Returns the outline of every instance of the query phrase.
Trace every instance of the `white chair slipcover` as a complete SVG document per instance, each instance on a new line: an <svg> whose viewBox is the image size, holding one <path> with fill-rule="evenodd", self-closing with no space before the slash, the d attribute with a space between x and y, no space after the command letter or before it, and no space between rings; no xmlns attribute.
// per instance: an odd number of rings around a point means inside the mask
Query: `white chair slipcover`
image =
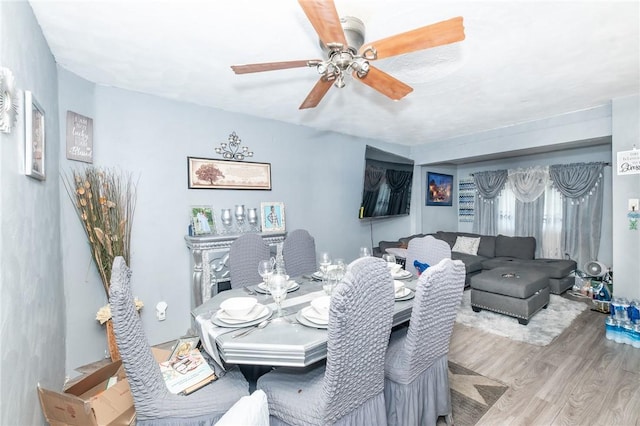
<svg viewBox="0 0 640 426"><path fill-rule="evenodd" d="M270 259L270 248L263 240L261 236L257 234L243 234L231 243L229 254L229 267L231 288L238 288L256 284L264 281L258 272L258 265L261 260L266 260Z"/></svg>
<svg viewBox="0 0 640 426"><path fill-rule="evenodd" d="M315 272L317 270L316 261L316 250L314 238L306 230L298 229L289 233L284 241L282 250L287 274L291 277L295 277Z"/></svg>
<svg viewBox="0 0 640 426"><path fill-rule="evenodd" d="M384 406L384 358L392 323L394 299L392 279L385 262L378 258L368 257L352 263L344 279L336 288L332 296L328 327L327 357L326 364L303 371L290 368L280 368L264 375L257 381L257 387L265 391L268 397L272 425L386 425L386 416Z"/></svg>
<svg viewBox="0 0 640 426"><path fill-rule="evenodd" d="M135 308L130 285L131 272L122 257L117 257L114 261L111 275L110 294L110 303L115 337L134 401L136 413L137 425L190 426L203 426L214 425L228 409L241 398L249 394L247 381L238 369L228 369L226 373L214 365L215 372L220 378L187 396L171 394L166 386L159 366L153 356L147 338L144 333L140 317Z"/></svg>
<svg viewBox="0 0 640 426"><path fill-rule="evenodd" d="M435 425L439 416L451 416L451 405L448 375L448 358L449 344L458 307L461 301L465 278L465 266L460 260L444 259L437 264L427 269L419 278L409 327L401 329L392 333L385 361L385 398L388 425L392 426L419 425Z"/></svg>
<svg viewBox="0 0 640 426"><path fill-rule="evenodd" d="M267 397L265 393L260 390L256 390L249 396L244 396L229 409L214 426L269 426L269 413Z"/></svg>
<svg viewBox="0 0 640 426"><path fill-rule="evenodd" d="M431 266L435 265L445 258L451 258L451 249L448 243L442 240L437 239L430 235L413 238L408 242L405 270L409 271L415 275L417 275L417 271L414 265L414 261L417 260L422 263L426 263Z"/></svg>

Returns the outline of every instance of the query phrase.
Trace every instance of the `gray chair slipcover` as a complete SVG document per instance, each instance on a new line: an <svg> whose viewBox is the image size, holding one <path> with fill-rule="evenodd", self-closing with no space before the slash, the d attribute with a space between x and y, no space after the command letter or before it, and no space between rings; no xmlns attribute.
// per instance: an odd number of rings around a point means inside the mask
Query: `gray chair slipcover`
<svg viewBox="0 0 640 426"><path fill-rule="evenodd" d="M229 254L229 267L231 288L237 288L257 284L263 281L262 277L258 274L258 265L261 260L268 260L271 256L269 247L258 234L244 234L234 240L230 247Z"/></svg>
<svg viewBox="0 0 640 426"><path fill-rule="evenodd" d="M461 301L465 278L465 266L460 260L444 259L437 264L427 269L419 278L409 327L401 329L392 333L385 361L385 399L388 424L401 426L410 425L435 425L439 416L451 416L451 405L448 375L448 358L449 344L458 307Z"/></svg>
<svg viewBox="0 0 640 426"><path fill-rule="evenodd" d="M306 230L298 229L289 233L284 241L282 250L287 274L291 277L295 277L315 272L317 270L316 263L316 250L314 238Z"/></svg>
<svg viewBox="0 0 640 426"><path fill-rule="evenodd" d="M226 373L215 365L214 369L219 378L188 396L176 395L169 392L166 386L159 366L153 356L147 338L144 333L140 317L135 308L130 285L131 272L122 257L117 257L114 261L111 275L110 294L110 303L115 336L117 344L133 397L138 425L189 426L203 426L214 425L241 397L249 395L247 381L238 369L228 369Z"/></svg>
<svg viewBox="0 0 640 426"><path fill-rule="evenodd" d="M352 263L344 279L335 289L331 301L328 327L327 356L326 364L302 371L291 368L279 368L262 376L257 383L257 388L264 390L268 397L272 425L386 425L384 401L384 358L392 323L394 299L393 281L385 262L378 258L366 257Z"/></svg>
<svg viewBox="0 0 640 426"><path fill-rule="evenodd" d="M417 275L417 271L414 265L414 261L417 260L422 263L426 263L431 266L435 265L445 258L451 258L451 249L448 243L442 240L437 239L430 235L414 238L409 241L407 248L407 254L405 266L405 270L409 271L415 275Z"/></svg>

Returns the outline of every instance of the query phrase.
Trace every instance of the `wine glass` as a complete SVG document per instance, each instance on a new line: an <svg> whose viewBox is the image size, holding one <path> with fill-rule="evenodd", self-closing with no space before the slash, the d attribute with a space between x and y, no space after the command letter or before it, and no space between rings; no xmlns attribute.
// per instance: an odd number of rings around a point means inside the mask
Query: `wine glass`
<svg viewBox="0 0 640 426"><path fill-rule="evenodd" d="M372 255L371 250L368 248L370 247L361 247L359 257L368 257Z"/></svg>
<svg viewBox="0 0 640 426"><path fill-rule="evenodd" d="M340 272L336 269L330 269L326 274L326 279L323 279L323 289L327 295L331 296L335 288L340 280L339 278Z"/></svg>
<svg viewBox="0 0 640 426"><path fill-rule="evenodd" d="M268 290L268 279L273 273L273 264L271 260L271 259L267 260L262 260L259 262L258 269L259 274L263 279L264 285Z"/></svg>
<svg viewBox="0 0 640 426"><path fill-rule="evenodd" d="M338 278L337 276L338 281L342 281L343 278L346 273L346 265L344 259L340 258L338 258L334 260L334 262L336 266L336 270L338 274Z"/></svg>
<svg viewBox="0 0 640 426"><path fill-rule="evenodd" d="M268 287L269 291L275 302L277 307L278 313L277 318L282 318L283 317L281 305L285 299L288 291L288 277L285 275L274 273L268 277Z"/></svg>
<svg viewBox="0 0 640 426"><path fill-rule="evenodd" d="M319 262L320 272L321 270L323 280L324 280L327 273L328 268L331 264L331 257L329 253L327 252L322 252L321 254L320 252Z"/></svg>
<svg viewBox="0 0 640 426"><path fill-rule="evenodd" d="M385 253L382 255L382 259L386 261L387 263L392 264L396 264L396 259L394 255L393 254Z"/></svg>

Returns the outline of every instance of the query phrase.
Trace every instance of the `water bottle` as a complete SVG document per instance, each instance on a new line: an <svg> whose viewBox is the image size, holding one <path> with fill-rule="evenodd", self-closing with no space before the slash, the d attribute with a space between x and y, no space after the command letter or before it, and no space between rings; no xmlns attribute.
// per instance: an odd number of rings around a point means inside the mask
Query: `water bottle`
<svg viewBox="0 0 640 426"><path fill-rule="evenodd" d="M627 314L631 322L636 324L639 323L640 317L640 300L634 299L629 303L629 307L627 309Z"/></svg>
<svg viewBox="0 0 640 426"><path fill-rule="evenodd" d="M633 339L634 331L634 325L629 322L625 322L627 323L624 323L623 328L622 343L630 345L634 344L633 343L634 337Z"/></svg>
<svg viewBox="0 0 640 426"><path fill-rule="evenodd" d="M616 327L616 321L612 317L608 316L605 321L605 337L609 340L613 340L615 339Z"/></svg>
<svg viewBox="0 0 640 426"><path fill-rule="evenodd" d="M621 321L616 319L615 324L614 341L618 343L624 343L624 330Z"/></svg>
<svg viewBox="0 0 640 426"><path fill-rule="evenodd" d="M640 348L640 323L636 323L633 330L632 339L632 346L635 348Z"/></svg>

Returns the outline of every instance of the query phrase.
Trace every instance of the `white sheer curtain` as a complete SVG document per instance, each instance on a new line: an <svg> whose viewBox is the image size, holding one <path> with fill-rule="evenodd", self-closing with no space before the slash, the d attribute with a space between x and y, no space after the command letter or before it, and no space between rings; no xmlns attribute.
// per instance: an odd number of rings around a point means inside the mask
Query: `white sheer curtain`
<svg viewBox="0 0 640 426"><path fill-rule="evenodd" d="M563 213L561 196L552 187L547 167L532 167L525 169L517 169L509 170L508 179L504 190L497 199L498 207L498 219L497 230L500 234L512 236L535 236L537 241L536 257L553 258L563 258L564 254L562 250L562 221Z"/></svg>
<svg viewBox="0 0 640 426"><path fill-rule="evenodd" d="M561 194L557 191L550 184L546 187L544 195L545 199L542 246L542 257L547 258L564 258L564 254L562 251L562 234L563 212L562 198Z"/></svg>

